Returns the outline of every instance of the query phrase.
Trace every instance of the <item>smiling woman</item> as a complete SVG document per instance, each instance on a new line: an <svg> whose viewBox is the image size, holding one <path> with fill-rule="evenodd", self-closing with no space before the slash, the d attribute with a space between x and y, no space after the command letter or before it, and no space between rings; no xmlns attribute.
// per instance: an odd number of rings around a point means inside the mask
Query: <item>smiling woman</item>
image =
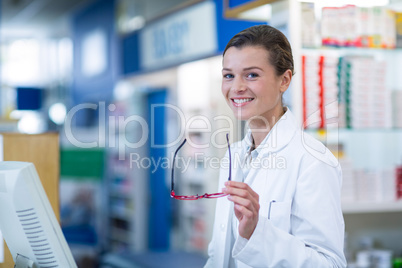
<svg viewBox="0 0 402 268"><path fill-rule="evenodd" d="M245 120L253 119L250 122L252 127L256 127L259 125L265 126L265 122L275 123L283 113L282 102L282 95L287 89L290 83L292 75L290 70L286 70L284 74L277 76L274 67L268 62L269 52L261 47L252 47L249 46L242 48L231 47L226 51L223 62L223 69L222 92L235 115L238 119Z"/></svg>
<svg viewBox="0 0 402 268"><path fill-rule="evenodd" d="M237 118L241 120L248 120L251 128L267 129L262 134L254 137L257 147L270 129L279 119L284 114L282 99L283 94L288 88L294 73L294 67L291 48L285 36L274 28L261 26L249 31L249 36L239 34L228 43L223 53L223 69L222 92ZM264 31L260 30L264 27Z"/></svg>
<svg viewBox="0 0 402 268"><path fill-rule="evenodd" d="M223 54L222 83L222 93L237 119L247 121L249 129L243 140L231 145L231 154L225 154L233 163L231 167L221 167L219 190L229 196L217 200L213 237L208 249L209 257L205 267L236 267L240 268L261 267L347 267L343 249L344 225L340 202L340 194L342 177L340 167L334 156L318 141L303 133L290 109L283 106L282 95L288 88L294 72L292 52L289 42L279 30L267 25L252 26L236 35L229 42ZM283 160L281 165L265 165L273 158ZM232 180L226 181L228 169L232 171Z"/></svg>

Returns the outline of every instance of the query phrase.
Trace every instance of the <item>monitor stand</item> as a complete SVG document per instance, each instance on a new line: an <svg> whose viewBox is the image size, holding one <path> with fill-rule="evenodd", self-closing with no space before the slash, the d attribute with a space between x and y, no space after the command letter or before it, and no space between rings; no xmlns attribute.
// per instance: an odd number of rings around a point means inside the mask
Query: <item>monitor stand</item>
<svg viewBox="0 0 402 268"><path fill-rule="evenodd" d="M28 258L22 255L18 254L17 255L16 260L14 268L33 268L33 266L34 262Z"/></svg>

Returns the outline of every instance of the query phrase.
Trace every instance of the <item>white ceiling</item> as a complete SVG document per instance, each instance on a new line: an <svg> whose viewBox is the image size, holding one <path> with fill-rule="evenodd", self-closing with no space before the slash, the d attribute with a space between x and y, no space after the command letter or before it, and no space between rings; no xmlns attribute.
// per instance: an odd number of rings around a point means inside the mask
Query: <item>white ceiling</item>
<svg viewBox="0 0 402 268"><path fill-rule="evenodd" d="M2 39L38 36L59 36L68 35L68 15L76 9L93 0L1 0L1 26Z"/></svg>
<svg viewBox="0 0 402 268"><path fill-rule="evenodd" d="M68 18L71 13L80 8L95 0L0 0L1 4L1 35L2 41L24 37L50 37L48 36L60 37L69 35L69 23ZM130 5L135 4L136 7L140 7L138 11L143 15L146 20L155 17L159 14L163 13L186 2L191 2L195 0L115 0L123 2L128 1Z"/></svg>

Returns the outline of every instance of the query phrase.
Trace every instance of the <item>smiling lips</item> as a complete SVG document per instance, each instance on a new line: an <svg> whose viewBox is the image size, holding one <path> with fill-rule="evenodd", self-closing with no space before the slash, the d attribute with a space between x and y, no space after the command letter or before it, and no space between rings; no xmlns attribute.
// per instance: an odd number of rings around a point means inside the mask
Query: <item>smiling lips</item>
<svg viewBox="0 0 402 268"><path fill-rule="evenodd" d="M231 99L234 106L239 107L243 106L252 101L254 99L252 98L233 98Z"/></svg>

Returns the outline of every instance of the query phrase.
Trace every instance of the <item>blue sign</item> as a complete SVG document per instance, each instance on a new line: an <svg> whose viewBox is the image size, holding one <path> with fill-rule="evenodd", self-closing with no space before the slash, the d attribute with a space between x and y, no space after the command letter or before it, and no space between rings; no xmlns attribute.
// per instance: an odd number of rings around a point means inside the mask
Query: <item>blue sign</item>
<svg viewBox="0 0 402 268"><path fill-rule="evenodd" d="M213 55L217 50L216 22L215 9L215 3L211 1L206 1L166 17L146 27L140 34L140 44L141 52L140 65L142 69L151 69L158 68L194 59Z"/></svg>

